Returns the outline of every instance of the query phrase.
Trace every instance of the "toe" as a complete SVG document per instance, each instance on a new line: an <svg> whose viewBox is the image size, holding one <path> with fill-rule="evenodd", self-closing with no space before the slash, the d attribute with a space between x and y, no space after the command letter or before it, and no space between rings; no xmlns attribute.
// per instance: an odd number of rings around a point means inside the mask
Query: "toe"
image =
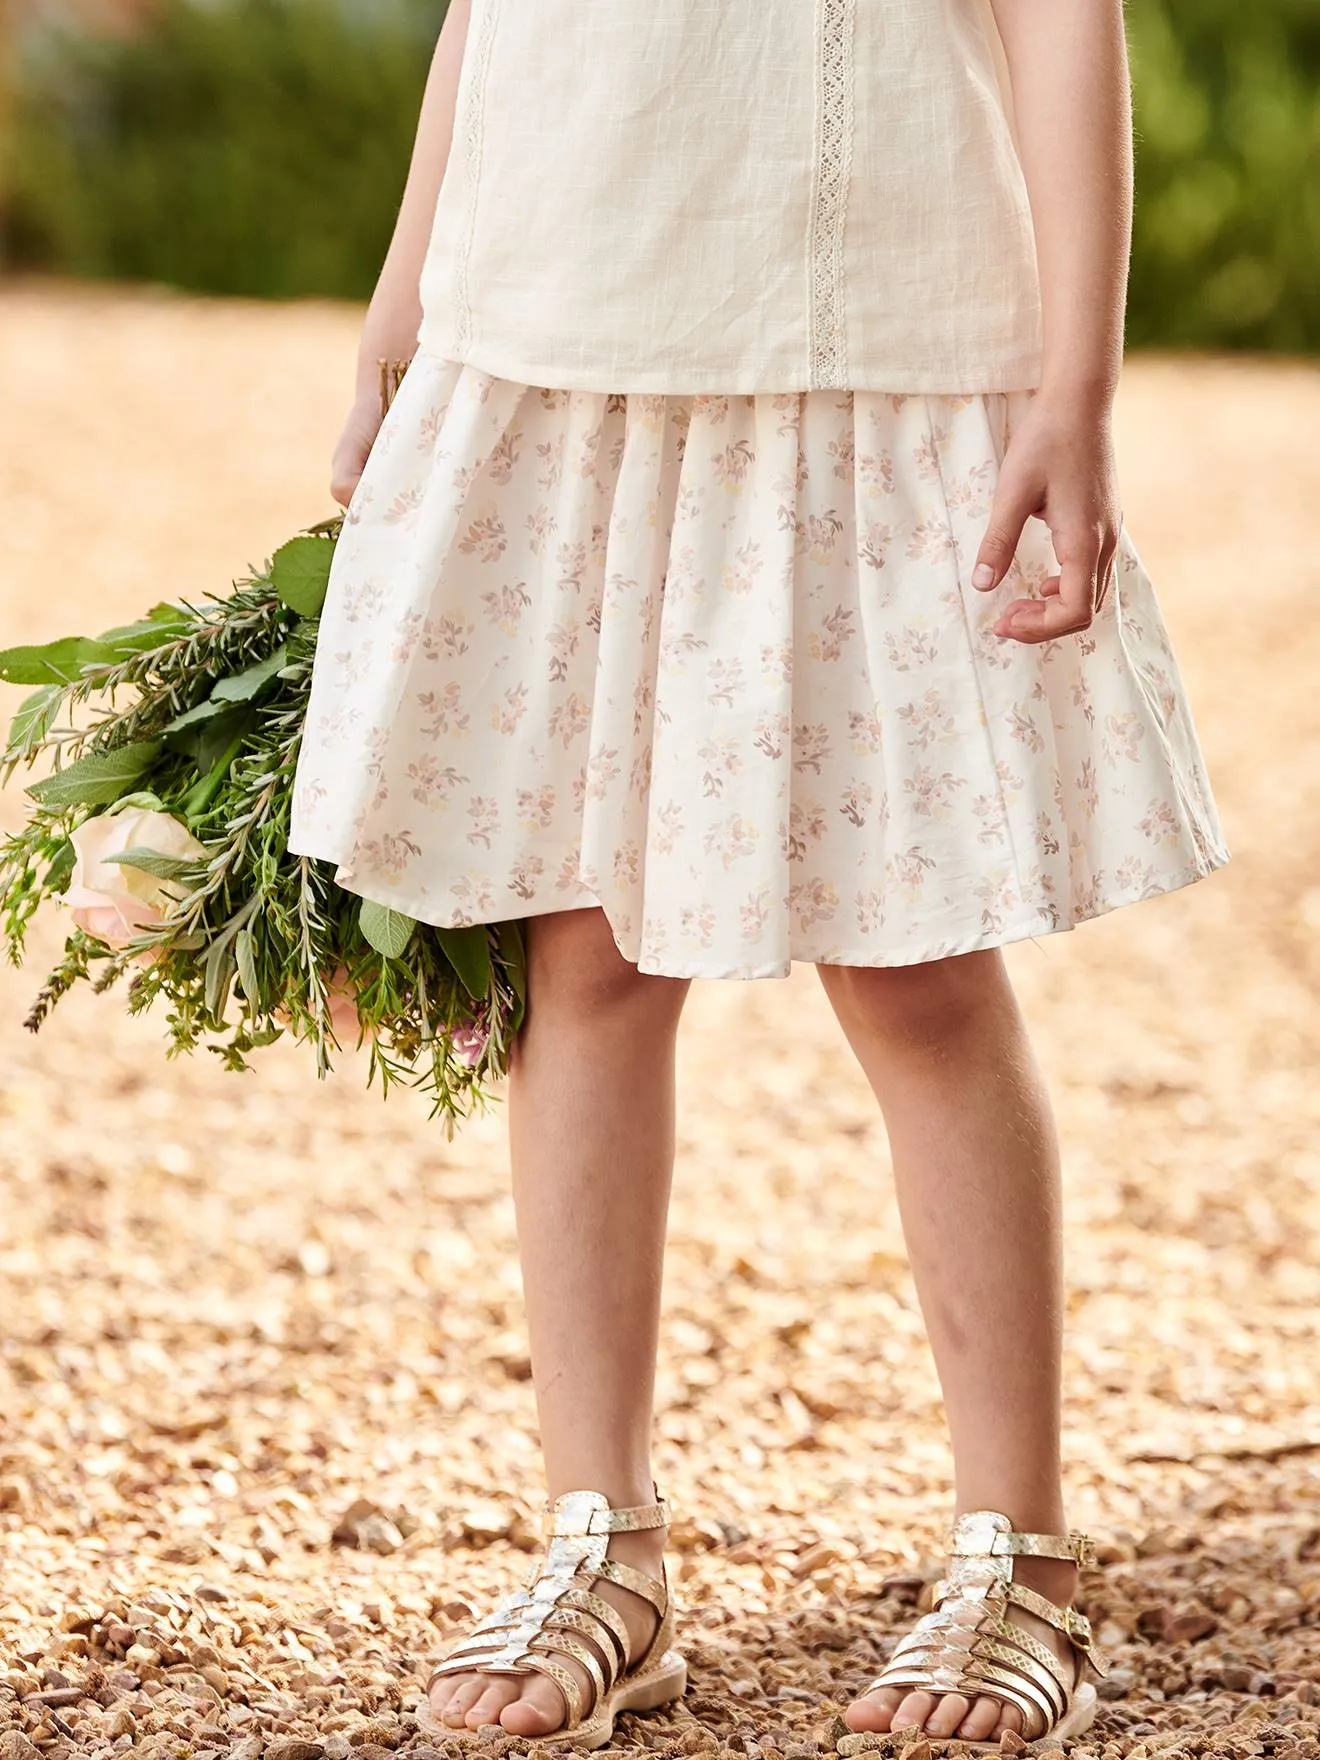
<svg viewBox="0 0 1320 1760"><path fill-rule="evenodd" d="M476 1728L499 1723L505 1707L519 1696L523 1683L519 1678L494 1679L487 1677L484 1682L484 1690L467 1712L466 1723L468 1728Z"/></svg>
<svg viewBox="0 0 1320 1760"><path fill-rule="evenodd" d="M438 1682L431 1696L432 1713L448 1727L462 1728L467 1711L483 1690L484 1683L474 1676L457 1676Z"/></svg>
<svg viewBox="0 0 1320 1760"><path fill-rule="evenodd" d="M969 1712L972 1703L964 1695L956 1693L941 1694L925 1720L925 1730L928 1734L943 1738L953 1736Z"/></svg>
<svg viewBox="0 0 1320 1760"><path fill-rule="evenodd" d="M997 1740L1007 1733L1022 1734L1022 1715L1016 1706L1001 1706L999 1719L993 1732L993 1738Z"/></svg>
<svg viewBox="0 0 1320 1760"><path fill-rule="evenodd" d="M924 1727L936 1703L935 1697L928 1692L919 1691L909 1693L904 1697L894 1713L891 1729L912 1728L919 1729Z"/></svg>
<svg viewBox="0 0 1320 1760"><path fill-rule="evenodd" d="M1004 1708L1001 1702L991 1697L982 1695L976 1699L957 1730L958 1736L970 1741L985 1741L990 1739L998 1725Z"/></svg>
<svg viewBox="0 0 1320 1760"><path fill-rule="evenodd" d="M845 1721L853 1732L884 1733L890 1729L894 1713L902 1697L900 1692L892 1688L886 1688L867 1693L849 1705L844 1714Z"/></svg>
<svg viewBox="0 0 1320 1760"><path fill-rule="evenodd" d="M526 1684L520 1696L505 1707L501 1717L502 1726L512 1734L531 1737L542 1736L558 1730L565 1724L567 1712L563 1695L552 1680L538 1678Z"/></svg>

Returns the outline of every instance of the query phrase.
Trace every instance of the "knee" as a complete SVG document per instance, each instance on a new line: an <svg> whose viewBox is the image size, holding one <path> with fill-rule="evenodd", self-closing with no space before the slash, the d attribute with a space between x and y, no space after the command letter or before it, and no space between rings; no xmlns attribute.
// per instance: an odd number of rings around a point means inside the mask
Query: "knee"
<svg viewBox="0 0 1320 1760"><path fill-rule="evenodd" d="M993 950L901 967L819 967L820 977L842 1026L850 1036L880 1037L895 1046L934 1054L971 1034L983 1032L991 1012L1012 1001L1001 959Z"/></svg>
<svg viewBox="0 0 1320 1760"><path fill-rule="evenodd" d="M621 1017L640 1018L676 1028L688 982L644 973L621 954L602 911L587 910L560 913L531 921L528 926L528 977L529 1009L544 1017L553 1016L563 1026L590 1025L614 1031Z"/></svg>

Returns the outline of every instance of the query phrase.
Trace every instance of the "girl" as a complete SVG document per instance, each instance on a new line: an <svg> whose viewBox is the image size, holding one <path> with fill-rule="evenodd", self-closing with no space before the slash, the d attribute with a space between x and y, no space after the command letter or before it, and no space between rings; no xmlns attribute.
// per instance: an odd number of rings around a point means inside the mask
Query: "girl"
<svg viewBox="0 0 1320 1760"><path fill-rule="evenodd" d="M647 1460L661 1264L674 1135L673 1050L685 990L692 977L768 977L812 961L885 1114L909 1250L947 1403L958 1488L950 1567L936 1604L848 1713L851 1728L974 1740L1078 1734L1094 1712L1089 1627L1070 1605L1086 1542L1066 1531L1060 1481L1060 1241L1055 1131L999 949L1197 880L1227 856L1158 604L1120 520L1109 422L1120 358L1129 216L1130 128L1121 0L452 0L430 75L405 197L363 335L358 393L334 460L333 491L348 508L322 625L290 847L335 862L341 885L437 925L527 919L531 1002L509 1082L513 1174L552 1534L534 1577L439 1664L428 1701L440 1725L601 1745L620 1710L658 1706L684 1690L662 1560L666 1517ZM412 358L382 425L377 361Z"/></svg>

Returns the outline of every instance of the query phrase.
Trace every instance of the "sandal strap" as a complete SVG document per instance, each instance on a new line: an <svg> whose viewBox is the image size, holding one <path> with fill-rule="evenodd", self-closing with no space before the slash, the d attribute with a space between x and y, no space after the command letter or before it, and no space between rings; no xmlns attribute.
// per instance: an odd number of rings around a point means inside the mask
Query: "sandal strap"
<svg viewBox="0 0 1320 1760"><path fill-rule="evenodd" d="M1094 1564L1094 1550L1088 1536L1076 1531L1061 1536L1015 1531L1008 1516L996 1511L974 1511L962 1515L955 1521L950 1538L950 1553L955 1558L1031 1556L1072 1561L1080 1566Z"/></svg>
<svg viewBox="0 0 1320 1760"><path fill-rule="evenodd" d="M954 1692L972 1700L983 1694L1014 1706L1022 1715L1024 1740L1037 1740L1058 1721L1049 1700L1033 1682L993 1663L978 1661L956 1670L936 1670L918 1665L887 1668L865 1691L892 1688L912 1688L938 1695Z"/></svg>
<svg viewBox="0 0 1320 1760"><path fill-rule="evenodd" d="M596 1576L610 1581L650 1602L662 1620L668 1608L668 1590L666 1584L621 1561L604 1557L595 1568Z"/></svg>
<svg viewBox="0 0 1320 1760"><path fill-rule="evenodd" d="M598 1493L570 1492L562 1495L546 1507L549 1535L553 1537L575 1537L647 1530L667 1526L670 1520L668 1504L660 1497L650 1505L614 1508Z"/></svg>

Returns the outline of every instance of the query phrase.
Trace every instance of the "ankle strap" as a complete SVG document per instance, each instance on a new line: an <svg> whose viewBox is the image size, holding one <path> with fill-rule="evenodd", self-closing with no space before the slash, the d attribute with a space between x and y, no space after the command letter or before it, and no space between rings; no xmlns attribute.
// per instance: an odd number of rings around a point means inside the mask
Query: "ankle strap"
<svg viewBox="0 0 1320 1760"><path fill-rule="evenodd" d="M1080 1566L1095 1564L1094 1551L1088 1536L1077 1531L1064 1536L1014 1531L1009 1517L994 1511L975 1511L960 1516L954 1524L950 1544L951 1555L963 1558L1032 1556L1072 1561Z"/></svg>
<svg viewBox="0 0 1320 1760"><path fill-rule="evenodd" d="M548 1531L552 1537L568 1537L638 1531L664 1527L670 1522L669 1505L658 1495L654 1504L613 1509L604 1494L593 1491L574 1491L563 1494L546 1507L549 1518Z"/></svg>

